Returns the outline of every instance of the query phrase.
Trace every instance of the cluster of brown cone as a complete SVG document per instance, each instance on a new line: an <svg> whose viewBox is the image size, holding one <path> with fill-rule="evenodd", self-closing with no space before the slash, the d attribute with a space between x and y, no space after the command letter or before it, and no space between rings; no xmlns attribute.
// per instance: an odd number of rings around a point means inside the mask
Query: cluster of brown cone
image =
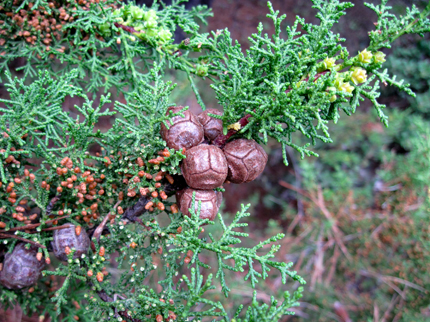
<svg viewBox="0 0 430 322"><path fill-rule="evenodd" d="M209 109L196 116L188 110L182 112L185 117L177 116L173 117L168 124L169 129L162 123L161 128L161 134L168 147L178 150L185 149L186 158L183 162L181 168L185 181L189 187L176 193L177 202L182 213L191 217L190 211L193 192L195 192L195 212L198 207L198 201L201 201L200 218L214 220L218 212L222 197L221 192L212 190L222 186L223 182L242 183L249 182L257 178L263 171L267 162L267 155L261 146L253 140L243 139L237 139L229 142L222 148L211 144L218 136L222 135L223 127L222 121L207 114L221 115L221 112L215 109ZM178 106L169 108L166 114L180 112L184 107Z"/></svg>
<svg viewBox="0 0 430 322"><path fill-rule="evenodd" d="M251 181L258 177L264 169L267 162L267 155L260 145L253 140L237 139L227 143L222 149L211 144L222 132L223 127L221 120L211 117L207 114L222 115L217 109L209 109L196 116L187 110L183 112L186 117L176 116L168 123L169 129L162 124L161 134L168 147L179 150L185 148L186 158L183 162L181 167L183 175L189 187L177 192L176 196L181 212L186 215L191 216L189 210L192 206L192 198L195 191L195 211L199 210L197 202L201 201L200 218L214 220L218 212L222 199L222 192L212 190L219 187L227 180L233 183L243 183ZM6 254L0 274L0 284L11 289L19 289L31 286L36 282L45 266L45 262L38 256L37 247L33 246L27 249L24 243L18 243L12 252ZM54 232L52 246L54 254L59 260L66 261L71 250L75 248L74 259L78 258L87 253L90 245L90 240L85 230L77 229L72 224L68 227ZM168 109L176 114L184 107L173 107Z"/></svg>

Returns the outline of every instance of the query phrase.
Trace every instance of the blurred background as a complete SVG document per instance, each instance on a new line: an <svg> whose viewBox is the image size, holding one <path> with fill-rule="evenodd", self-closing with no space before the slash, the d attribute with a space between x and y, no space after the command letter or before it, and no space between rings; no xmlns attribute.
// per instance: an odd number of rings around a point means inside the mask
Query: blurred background
<svg viewBox="0 0 430 322"><path fill-rule="evenodd" d="M256 181L240 185L226 184L222 212L229 223L241 204L251 203L248 231L254 243L281 232L286 234L277 259L294 263L293 267L307 282L300 307L293 309L297 315L286 317L281 321L430 321L430 275L430 206L429 202L430 162L430 37L406 36L398 40L391 49L384 51L389 58L385 64L390 74L396 74L410 84L417 95L415 99L386 86L379 101L387 105L385 112L389 117L390 127L386 128L380 123L369 102L364 102L354 116L343 115L337 124L330 127L333 143L329 144L318 143L313 149L320 157L311 157L301 160L297 152L288 150L289 166L283 164L280 146L275 142L269 142L265 149L269 156L268 164L262 176ZM192 0L187 6L206 4L212 7L214 16L205 27L207 31L228 28L234 38L241 43L244 50L249 46L248 39L261 20L268 35L273 31L273 26L267 17L267 2L262 0ZM368 31L373 30L377 16L360 1L352 1L355 5L335 28L346 41L346 45L352 55L368 47ZM318 24L311 1L273 0L274 9L287 14L283 29L293 23L297 15ZM236 274L231 274L230 283L232 291L227 301L217 289L210 295L225 304L227 310L252 300L252 289ZM196 113L201 111L183 73L172 73L168 77L178 83L172 102L188 106ZM258 285L258 300L269 302L271 296L281 299L284 291L297 289L297 284L282 285L281 278L274 273L265 282ZM208 83L203 80L197 83L207 107L220 108ZM404 13L406 6L416 5L422 8L428 1L393 0L388 3L398 15ZM0 317L0 321L34 321L39 319L26 317L17 309ZM113 121L107 117L101 121L101 129L108 129ZM206 228L215 235L220 234L219 225ZM79 102L72 99L64 105L66 110ZM295 138L297 144L305 144L306 140L298 134ZM177 39L182 40L186 35L176 34ZM140 1L148 5L153 1Z"/></svg>

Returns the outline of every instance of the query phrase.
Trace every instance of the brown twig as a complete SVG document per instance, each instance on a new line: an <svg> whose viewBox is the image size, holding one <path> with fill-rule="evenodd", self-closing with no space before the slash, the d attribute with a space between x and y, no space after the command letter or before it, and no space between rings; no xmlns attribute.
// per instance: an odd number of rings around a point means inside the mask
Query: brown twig
<svg viewBox="0 0 430 322"><path fill-rule="evenodd" d="M144 224L141 218L136 218L136 222L140 224L142 226L147 230L150 231L151 229L151 228Z"/></svg>
<svg viewBox="0 0 430 322"><path fill-rule="evenodd" d="M41 244L27 239L13 234L6 234L0 233L0 239L5 239L10 238L19 240L24 242L29 243L36 246L40 248L46 248L45 246Z"/></svg>
<svg viewBox="0 0 430 322"><path fill-rule="evenodd" d="M68 228L72 225L68 224L64 224L66 225L56 226L50 227L42 229L42 231L48 231L59 230L64 228Z"/></svg>
<svg viewBox="0 0 430 322"><path fill-rule="evenodd" d="M314 264L313 271L311 277L310 286L310 290L313 291L316 283L321 283L322 281L322 277L324 270L324 260L323 239L323 227L321 227L317 242L316 243L316 250L315 254L313 258Z"/></svg>
<svg viewBox="0 0 430 322"><path fill-rule="evenodd" d="M231 129L229 129L226 135L220 135L211 143L214 145L220 148L223 148L229 138L238 132L237 130ZM249 114L247 114L238 121L242 128L248 124L249 122L249 118L252 116Z"/></svg>
<svg viewBox="0 0 430 322"><path fill-rule="evenodd" d="M116 22L113 24L118 28L120 28L128 32L133 33L140 33L137 31L132 27L123 25Z"/></svg>
<svg viewBox="0 0 430 322"><path fill-rule="evenodd" d="M335 302L334 305L334 310L336 314L340 318L342 322L352 322L347 311L343 305L339 302Z"/></svg>
<svg viewBox="0 0 430 322"><path fill-rule="evenodd" d="M329 286L336 270L337 262L340 255L341 254L338 247L336 246L335 245L334 252L334 253L331 259L330 260L331 264L327 277L325 281L325 285L328 286Z"/></svg>
<svg viewBox="0 0 430 322"><path fill-rule="evenodd" d="M296 187L282 180L281 180L277 183L282 186L288 189L289 189L293 190L306 197L310 199L311 199L311 196L304 190Z"/></svg>
<svg viewBox="0 0 430 322"><path fill-rule="evenodd" d="M385 312L380 322L384 322L388 321L389 315L390 317L391 312L394 308L397 303L401 297L398 294L394 293L392 299L388 308Z"/></svg>
<svg viewBox="0 0 430 322"><path fill-rule="evenodd" d="M377 273L366 270L361 270L359 273L364 276L373 277L383 281L385 283L393 282L395 283L404 284L404 285L425 293L427 290L420 286L416 284L400 278L393 276L386 275L382 275ZM397 293L402 296L403 298L404 296L402 291L401 291Z"/></svg>
<svg viewBox="0 0 430 322"><path fill-rule="evenodd" d="M398 322L402 316L402 315L404 312L403 307L406 301L402 298L401 300L400 298L400 302L397 307L398 313L394 316L393 321L394 322ZM406 286L404 290L405 292L406 290Z"/></svg>
<svg viewBox="0 0 430 322"><path fill-rule="evenodd" d="M373 322L379 322L379 308L376 302L376 300L374 304L373 317Z"/></svg>
<svg viewBox="0 0 430 322"><path fill-rule="evenodd" d="M111 216L111 212L109 212L98 226L94 232L93 235L93 237L95 237L97 241L98 242L103 232L103 230L108 221L110 216ZM114 205L113 209L117 209L117 208L121 202L121 200Z"/></svg>
<svg viewBox="0 0 430 322"><path fill-rule="evenodd" d="M331 222L332 224L332 230L337 243L344 254L347 258L351 262L352 258L343 242L341 237L343 234L338 227L335 220L332 215L325 206L325 204L322 193L322 190L320 186L318 186L318 198L316 204L320 209L325 216L327 220Z"/></svg>
<svg viewBox="0 0 430 322"><path fill-rule="evenodd" d="M40 226L41 224L42 223L38 223L36 224L30 224L25 226L15 227L8 230L7 232L11 232L15 231L28 230L34 229ZM69 215L65 216L46 221L44 224L48 224L53 222L56 221L69 217ZM6 232L5 230L0 230L0 232Z"/></svg>
<svg viewBox="0 0 430 322"><path fill-rule="evenodd" d="M141 196L138 201L134 205L130 207L125 210L123 216L122 214L122 218L129 221L130 222L135 222L137 218L147 211L149 210L144 207L150 202L151 198L152 200L151 196Z"/></svg>
<svg viewBox="0 0 430 322"><path fill-rule="evenodd" d="M47 207L46 208L46 213L48 216L52 214L51 213L56 202L60 199L61 195L62 194L59 194L57 195L51 199Z"/></svg>

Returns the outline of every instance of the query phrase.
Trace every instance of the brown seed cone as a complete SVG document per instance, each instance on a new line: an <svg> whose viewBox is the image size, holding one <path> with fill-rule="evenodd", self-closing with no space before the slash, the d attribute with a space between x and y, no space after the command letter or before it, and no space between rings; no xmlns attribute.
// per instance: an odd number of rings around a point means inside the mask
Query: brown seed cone
<svg viewBox="0 0 430 322"><path fill-rule="evenodd" d="M66 247L77 249L76 250L73 257L73 259L80 258L82 254L87 254L90 244L90 240L85 230L81 230L80 235L76 235L75 226L70 224L69 228L64 228L60 230L56 230L54 231L52 244L53 250L55 256L62 261L67 261Z"/></svg>
<svg viewBox="0 0 430 322"><path fill-rule="evenodd" d="M257 178L263 171L268 160L268 156L261 146L253 140L243 139L237 139L226 144L223 150L227 160L228 166L228 174L227 178L230 182L238 184L240 183L249 182Z"/></svg>
<svg viewBox="0 0 430 322"><path fill-rule="evenodd" d="M180 207L181 212L186 216L191 217L189 210L192 206L192 202L193 192L196 193L195 197L195 201L194 208L197 213L198 210L198 202L201 201L201 207L199 217L202 219L208 219L212 221L214 220L218 212L220 205L222 201L222 193L217 191L211 190L200 190L189 188L176 192L176 200Z"/></svg>
<svg viewBox="0 0 430 322"><path fill-rule="evenodd" d="M183 148L188 149L199 144L203 141L204 137L204 132L203 127L200 123L195 115L188 110L181 112L185 115L185 119L180 116L174 116L171 120L166 122L169 126L169 130L162 122L161 127L161 134L162 138L166 141L167 146L176 150L179 150ZM166 115L168 115L170 110L174 113L180 112L183 108L181 105L176 107L170 107L167 111Z"/></svg>
<svg viewBox="0 0 430 322"><path fill-rule="evenodd" d="M181 167L184 178L188 185L192 188L206 190L213 189L222 185L226 178L228 170L225 156L221 149L212 145L202 144L185 151L186 158L183 162Z"/></svg>
<svg viewBox="0 0 430 322"><path fill-rule="evenodd" d="M10 289L21 289L32 285L36 283L45 265L45 261L40 261L36 258L38 249L36 246L32 246L28 249L25 248L25 243L18 243L15 247L12 253L6 253L3 264L3 268L0 274L0 284Z"/></svg>
<svg viewBox="0 0 430 322"><path fill-rule="evenodd" d="M198 115L198 119L202 125L204 129L204 136L210 140L211 141L215 140L215 138L222 134L223 129L223 125L222 120L211 117L208 114L222 115L222 112L216 109L211 108L204 111Z"/></svg>

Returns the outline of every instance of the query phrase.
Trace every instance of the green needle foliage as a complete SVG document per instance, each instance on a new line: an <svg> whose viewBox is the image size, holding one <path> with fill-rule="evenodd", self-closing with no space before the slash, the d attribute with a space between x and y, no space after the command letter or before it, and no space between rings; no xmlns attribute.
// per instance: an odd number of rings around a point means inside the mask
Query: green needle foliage
<svg viewBox="0 0 430 322"><path fill-rule="evenodd" d="M203 34L199 27L212 13L201 5L187 12L179 0L168 6L155 4L151 8L122 4L115 0L21 1L6 0L0 6L0 73L10 97L0 100L0 180L0 256L12 251L18 240L38 246L38 250L48 264L39 283L24 290L11 290L1 287L0 300L6 308L19 304L26 313L49 314L54 321L191 321L213 320L232 321L275 321L292 312L291 308L298 305L303 290L300 286L292 294L283 290L282 302L272 296L269 304L257 300L258 287L265 279L280 275L283 285L292 280L304 285L304 280L290 269L292 265L276 258L282 234L278 234L249 248L239 245L249 237L243 219L250 215L244 205L229 225L220 214L216 223L201 219L192 206L190 219L178 211L175 203L166 197L180 188L180 163L185 157L183 152L167 148L160 134L161 125L182 112L166 114L175 85L166 79L172 69L185 74L200 106L206 109L195 80L208 77L223 111L221 119L229 136L250 138L266 145L270 136L282 144L286 164L286 149L291 146L304 156L317 155L307 148L318 140L330 143L329 122L339 120L342 111L352 115L366 97L372 102L382 122L388 124L381 105L377 100L380 94L380 83L387 83L413 96L408 86L382 70L386 55L379 50L407 32L422 34L430 30L429 7L421 12L414 6L400 19L390 13L385 1L379 6L369 5L378 15L377 31L370 31L370 46L356 55L350 55L340 36L330 30L353 4L346 2L313 0L320 24L310 24L300 17L283 31L281 24L284 18L268 4L276 32L271 36L263 33L262 23L249 39L251 46L245 53L238 42L233 42L227 29ZM74 259L72 250L66 263L58 264L50 253L53 229L70 223L92 236L92 247L87 255ZM216 293L228 296L231 290L228 277L232 274L240 276L255 290L250 305L237 305L231 313L226 310ZM17 70L25 75L21 79L13 78L8 66L19 57L25 60ZM292 141L292 133L299 131L311 142L301 146ZM114 116L115 120L109 129L102 131L98 128L102 118ZM202 225L221 225L221 235L205 233ZM61 107L69 97L77 97L79 102L66 112ZM189 37L176 44L172 35L180 29ZM110 109L111 93L119 93L120 97ZM216 258L217 268L208 264L207 257Z"/></svg>

